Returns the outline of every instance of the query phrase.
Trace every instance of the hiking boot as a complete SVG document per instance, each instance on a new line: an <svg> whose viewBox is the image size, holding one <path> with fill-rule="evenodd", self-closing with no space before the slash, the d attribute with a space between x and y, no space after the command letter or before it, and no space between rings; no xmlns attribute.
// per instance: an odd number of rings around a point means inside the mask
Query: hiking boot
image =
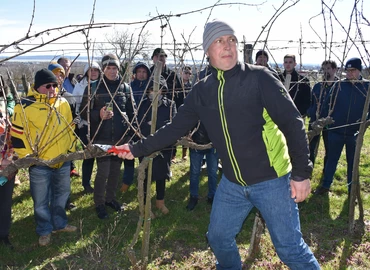
<svg viewBox="0 0 370 270"><path fill-rule="evenodd" d="M196 196L190 196L189 202L187 206L186 205L186 209L189 211L192 211L194 209L198 202L198 197Z"/></svg>
<svg viewBox="0 0 370 270"><path fill-rule="evenodd" d="M102 219L107 219L109 217L105 207L102 203L100 206L99 204L96 208L96 211L99 218Z"/></svg>
<svg viewBox="0 0 370 270"><path fill-rule="evenodd" d="M120 189L120 191L124 193L127 192L130 186L127 184L123 183Z"/></svg>
<svg viewBox="0 0 370 270"><path fill-rule="evenodd" d="M68 224L62 229L52 231L52 233L65 232L74 232L78 229L76 228L78 227L74 226Z"/></svg>
<svg viewBox="0 0 370 270"><path fill-rule="evenodd" d="M87 194L91 194L95 191L94 190L89 184L88 186L84 186L84 193Z"/></svg>
<svg viewBox="0 0 370 270"><path fill-rule="evenodd" d="M313 193L315 195L323 195L329 192L330 191L329 189L322 186L320 186L320 187L316 189Z"/></svg>
<svg viewBox="0 0 370 270"><path fill-rule="evenodd" d="M110 201L112 202L105 202L105 205L110 207L115 210L115 211L120 212L122 209L121 205L115 200Z"/></svg>
<svg viewBox="0 0 370 270"><path fill-rule="evenodd" d="M51 234L47 234L49 235L44 235L39 237L39 245L42 246L46 246L50 244L51 240Z"/></svg>
<svg viewBox="0 0 370 270"><path fill-rule="evenodd" d="M156 208L160 210L162 213L163 214L165 215L169 213L169 211L167 207L165 206L164 201L165 200L156 200Z"/></svg>

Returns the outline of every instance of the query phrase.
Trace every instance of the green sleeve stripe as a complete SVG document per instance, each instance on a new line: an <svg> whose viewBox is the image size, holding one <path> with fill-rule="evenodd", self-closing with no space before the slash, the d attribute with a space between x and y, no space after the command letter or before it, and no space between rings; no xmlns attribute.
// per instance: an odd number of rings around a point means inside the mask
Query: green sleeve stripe
<svg viewBox="0 0 370 270"><path fill-rule="evenodd" d="M219 70L218 71L217 79L219 80L218 95L218 101L221 123L225 139L227 149L230 160L237 180L241 185L246 186L247 184L242 178L241 172L238 163L234 154L230 136L228 129L226 117L224 107L224 96L223 98L225 80L223 76L223 71Z"/></svg>
<svg viewBox="0 0 370 270"><path fill-rule="evenodd" d="M280 177L286 174L292 170L286 139L282 132L278 128L269 115L266 109L264 107L263 112L263 116L265 123L263 127L262 136L266 147L266 151L270 162L270 166L273 167L278 177Z"/></svg>

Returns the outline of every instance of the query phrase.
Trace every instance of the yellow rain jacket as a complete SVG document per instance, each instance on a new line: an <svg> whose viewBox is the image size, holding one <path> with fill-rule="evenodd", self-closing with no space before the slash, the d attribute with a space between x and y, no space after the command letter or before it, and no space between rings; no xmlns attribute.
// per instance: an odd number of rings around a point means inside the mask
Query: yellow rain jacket
<svg viewBox="0 0 370 270"><path fill-rule="evenodd" d="M26 99L22 99L21 104L17 104L14 109L14 113L12 117L12 125L11 130L12 142L15 152L21 158L31 155L43 160L50 160L57 157L62 154L75 151L76 138L73 132L74 128L73 119L70 106L65 98L58 96L54 98L49 98L45 95L37 92L32 85L29 91ZM57 168L61 167L63 163L59 163L50 167Z"/></svg>

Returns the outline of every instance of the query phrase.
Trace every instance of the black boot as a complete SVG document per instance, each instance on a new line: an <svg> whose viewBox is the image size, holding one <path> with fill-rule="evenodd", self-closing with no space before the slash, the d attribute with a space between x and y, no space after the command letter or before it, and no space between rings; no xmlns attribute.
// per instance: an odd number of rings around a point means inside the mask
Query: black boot
<svg viewBox="0 0 370 270"><path fill-rule="evenodd" d="M102 203L100 206L99 204L96 208L96 211L99 218L102 219L107 219L109 217L105 207Z"/></svg>
<svg viewBox="0 0 370 270"><path fill-rule="evenodd" d="M198 202L198 197L196 196L190 196L189 202L187 206L186 205L187 210L192 211L194 209Z"/></svg>

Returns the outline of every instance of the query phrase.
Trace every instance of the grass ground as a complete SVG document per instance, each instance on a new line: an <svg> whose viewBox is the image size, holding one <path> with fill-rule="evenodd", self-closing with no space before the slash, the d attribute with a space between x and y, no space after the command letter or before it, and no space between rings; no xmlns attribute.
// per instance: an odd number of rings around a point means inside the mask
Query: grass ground
<svg viewBox="0 0 370 270"><path fill-rule="evenodd" d="M52 244L46 247L39 247L33 214L32 200L30 196L27 171L20 171L21 185L15 188L13 208L13 222L11 230L11 241L15 247L14 252L0 246L0 269L129 269L131 265L125 253L125 249L132 240L139 217L136 185L131 186L128 192L123 194L118 191L118 200L126 205L126 210L120 214L109 210L110 218L106 220L99 220L95 212L92 195L84 195L80 178L72 179L72 201L79 207L68 214L70 224L78 226L77 233L63 233L52 235ZM358 225L356 235L350 236L348 232L348 212L349 202L347 198L346 177L346 163L342 154L331 193L324 196L310 196L304 203L300 203L301 226L305 241L309 244L323 269L370 269L370 197L370 136L367 134L362 153L360 175L365 213L365 226ZM206 201L207 189L206 171L202 173L200 192L201 199L194 211L188 212L185 208L189 195L189 161L176 163L172 166L173 178L167 183L166 204L171 212L165 216L154 210L158 217L152 221L148 269L215 269L215 259L208 247L205 239L211 207ZM247 262L245 269L288 269L278 259L266 229L261 240L261 251L255 259ZM242 258L245 259L248 252L254 217L254 212L245 221L237 240ZM316 188L321 178L323 152L321 147L312 179L312 188ZM141 243L141 238L134 248L138 258L140 257ZM77 162L80 172L81 162Z"/></svg>

